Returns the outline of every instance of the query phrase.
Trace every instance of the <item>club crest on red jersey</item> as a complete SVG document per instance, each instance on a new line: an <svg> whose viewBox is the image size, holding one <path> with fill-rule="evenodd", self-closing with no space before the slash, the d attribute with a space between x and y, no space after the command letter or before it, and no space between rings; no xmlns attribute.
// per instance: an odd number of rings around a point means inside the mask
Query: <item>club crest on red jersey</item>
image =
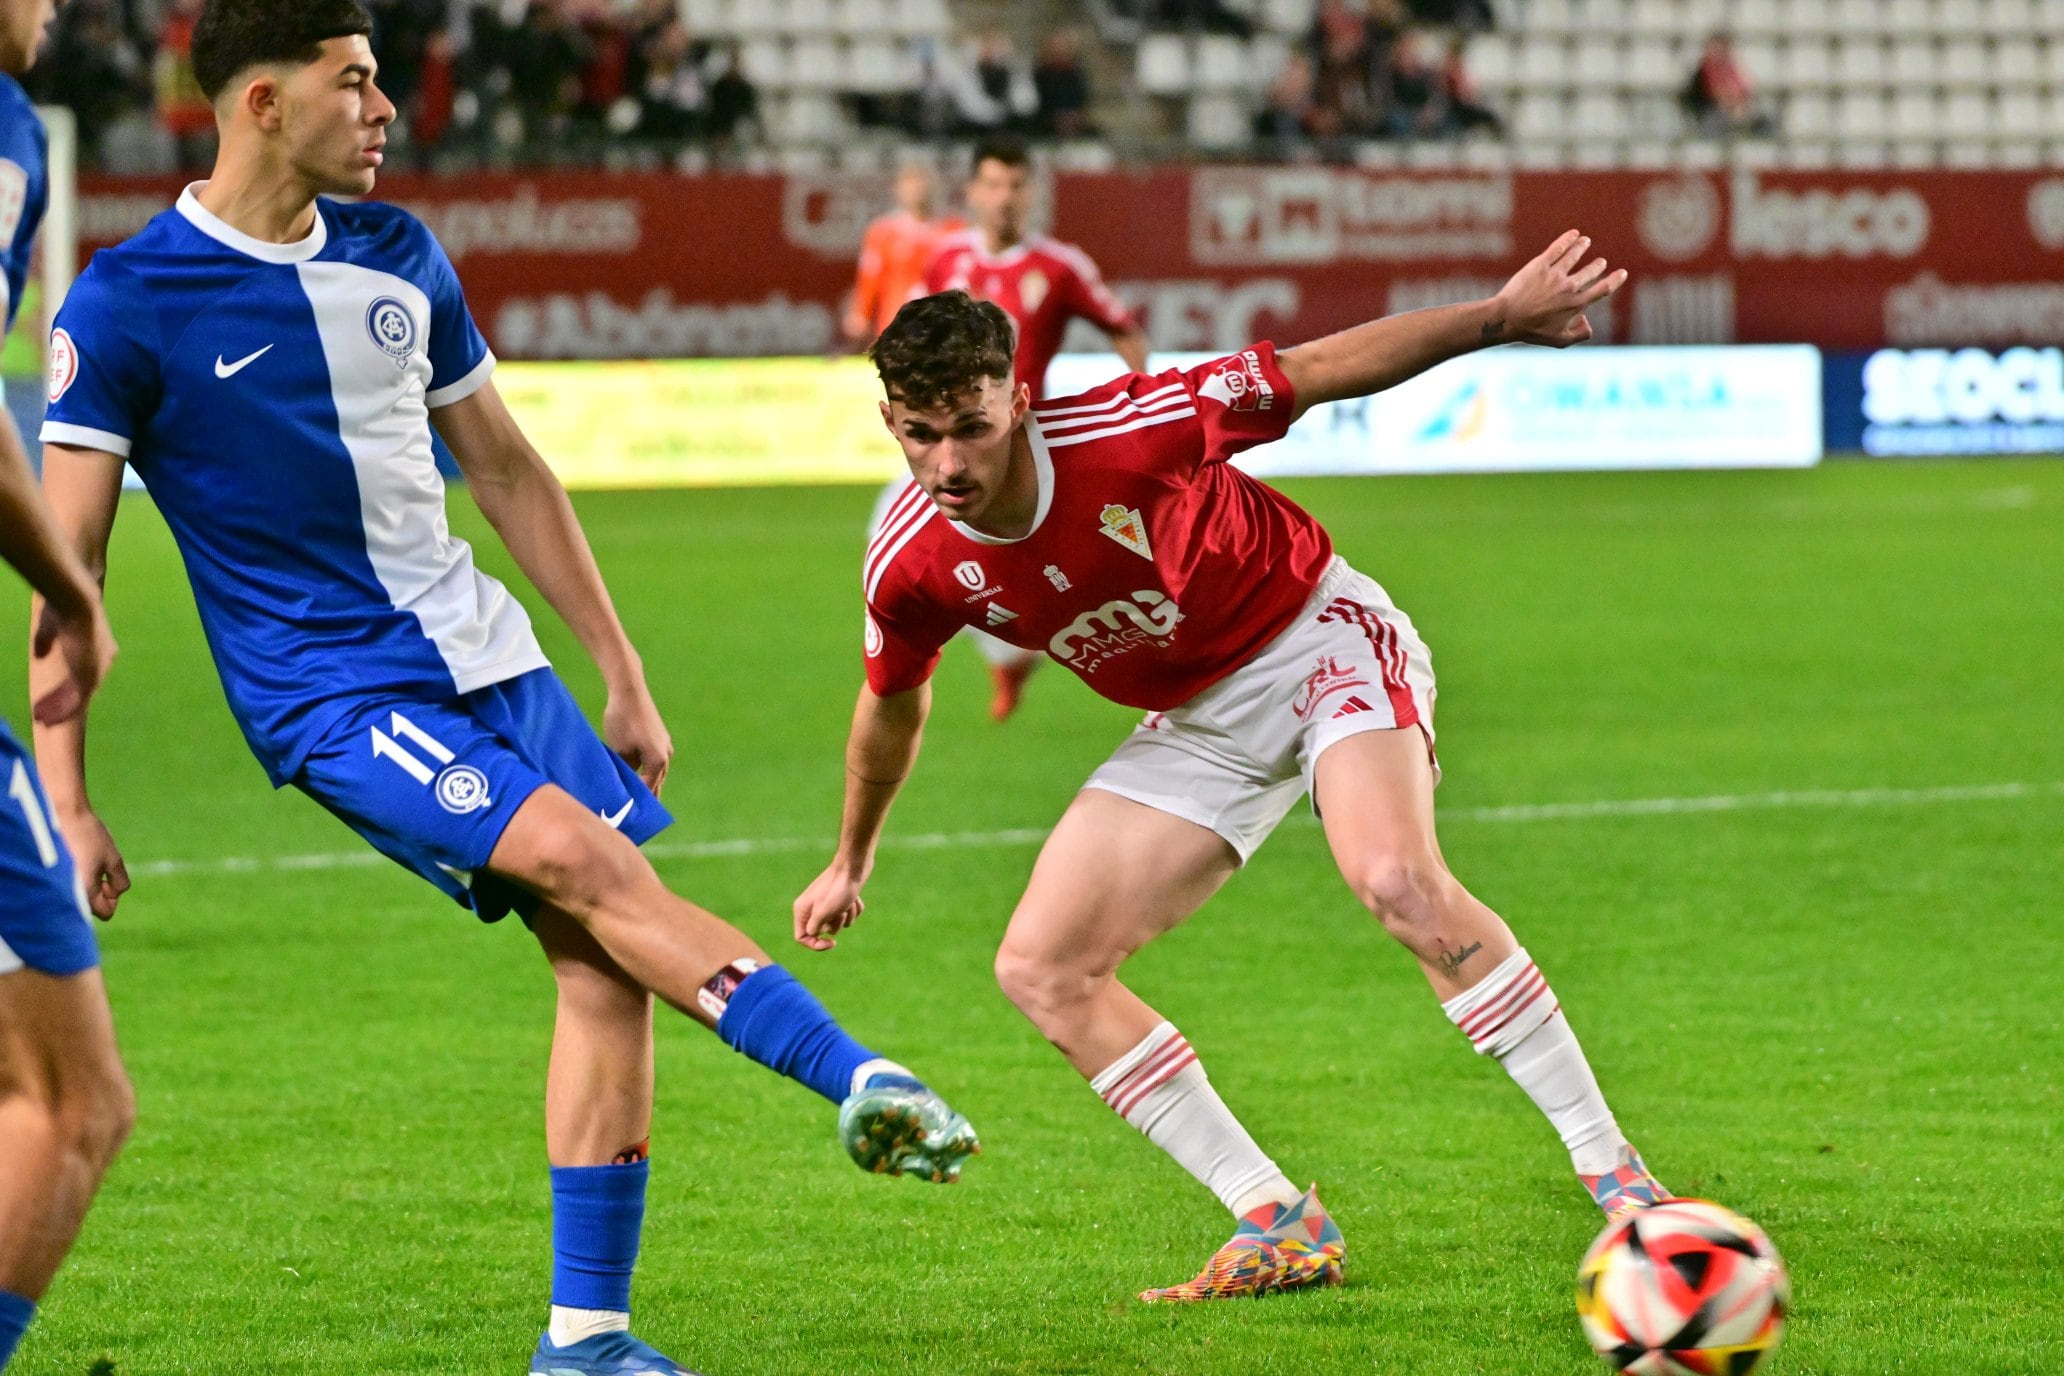
<svg viewBox="0 0 2064 1376"><path fill-rule="evenodd" d="M961 584L971 590L979 590L983 588L986 580L984 571L978 562L969 559L957 565L954 570L954 575Z"/></svg>
<svg viewBox="0 0 2064 1376"><path fill-rule="evenodd" d="M1105 506L1100 514L1102 532L1125 547L1152 563L1153 555L1143 517L1139 510L1114 503Z"/></svg>
<svg viewBox="0 0 2064 1376"><path fill-rule="evenodd" d="M1228 360L1201 385L1199 395L1217 401L1229 410L1244 412L1268 411L1274 407L1275 391L1267 380L1258 351L1250 349Z"/></svg>

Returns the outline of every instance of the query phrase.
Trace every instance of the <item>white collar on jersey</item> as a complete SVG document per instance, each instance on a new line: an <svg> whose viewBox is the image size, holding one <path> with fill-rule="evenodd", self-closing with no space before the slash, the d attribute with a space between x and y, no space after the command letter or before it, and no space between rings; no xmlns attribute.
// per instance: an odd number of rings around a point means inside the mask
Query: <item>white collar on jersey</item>
<svg viewBox="0 0 2064 1376"><path fill-rule="evenodd" d="M1014 539L1007 539L986 534L972 527L948 518L948 523L956 532L977 543L988 545L1009 545L1019 543L1038 531L1046 519L1052 504L1055 484L1053 464L1049 448L1034 415L1027 411L1024 423L1024 430L1034 462L1038 491L1034 522L1025 535Z"/></svg>
<svg viewBox="0 0 2064 1376"><path fill-rule="evenodd" d="M293 264L311 260L325 248L328 235L326 222L318 207L313 228L303 239L292 243L273 243L257 239L235 228L203 206L198 193L208 184L204 181L188 185L177 201L177 211L202 233L236 251L268 263Z"/></svg>

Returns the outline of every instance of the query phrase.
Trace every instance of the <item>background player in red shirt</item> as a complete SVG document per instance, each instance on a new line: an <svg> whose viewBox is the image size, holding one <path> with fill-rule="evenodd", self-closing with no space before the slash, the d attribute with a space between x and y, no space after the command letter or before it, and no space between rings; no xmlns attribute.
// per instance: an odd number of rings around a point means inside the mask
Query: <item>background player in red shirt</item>
<svg viewBox="0 0 2064 1376"><path fill-rule="evenodd" d="M1106 286L1094 262L1076 246L1027 232L1032 203L1032 162L1024 143L1001 135L981 143L975 151L965 198L974 224L942 239L924 279L926 293L959 289L1000 306L1016 329L1015 378L1036 400L1043 395L1044 380L1072 319L1085 318L1105 332L1127 370L1139 374L1147 369L1148 340L1136 319ZM1025 683L1042 658L978 629L967 632L990 665L993 687L991 716L1004 721L1017 709ZM909 480L898 478L878 501L871 530L878 531L889 510L913 488Z"/></svg>
<svg viewBox="0 0 2064 1376"><path fill-rule="evenodd" d="M797 940L821 950L857 918L887 810L914 761L939 647L961 625L977 624L1065 663L1102 695L1150 712L1066 811L1044 848L995 961L1002 988L1118 1112L1217 1194L1238 1219L1237 1232L1194 1280L1141 1298L1206 1299L1337 1280L1345 1243L1313 1191L1299 1191L1229 1112L1179 1032L1115 977L1125 958L1190 915L1238 869L1301 796L1311 792L1339 870L1358 897L1417 959L1447 1014L1482 1053L1496 1056L1558 1130L1592 1199L1610 1214L1667 1196L1621 1133L1551 990L1505 923L1449 874L1434 833L1433 674L1424 642L1380 587L1336 556L1324 528L1285 497L1225 462L1237 451L1279 437L1311 405L1373 394L1460 354L1511 340L1563 346L1590 337L1584 309L1619 288L1626 275L1584 259L1591 242L1572 230L1488 300L1383 319L1277 355L1267 343L1193 370L1122 378L1083 396L1033 408L1025 382L1009 380L1009 323L990 306L953 292L908 305L873 350L888 398L882 409L922 491L892 511L866 561L866 676L850 740L843 830L834 860L794 904Z"/></svg>

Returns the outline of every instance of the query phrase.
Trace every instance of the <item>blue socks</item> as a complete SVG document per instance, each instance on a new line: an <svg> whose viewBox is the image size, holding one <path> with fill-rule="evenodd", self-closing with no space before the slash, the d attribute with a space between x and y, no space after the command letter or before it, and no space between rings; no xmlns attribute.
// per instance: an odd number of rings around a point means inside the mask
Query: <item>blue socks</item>
<svg viewBox="0 0 2064 1376"><path fill-rule="evenodd" d="M36 1312L36 1302L11 1292L0 1290L0 1371L5 1369Z"/></svg>
<svg viewBox="0 0 2064 1376"><path fill-rule="evenodd" d="M877 1056L850 1037L806 988L780 966L765 966L754 971L737 986L715 1028L718 1034L732 1049L785 1076L796 1080L838 1105L851 1094L854 1072Z"/></svg>
<svg viewBox="0 0 2064 1376"><path fill-rule="evenodd" d="M551 1303L568 1308L628 1313L632 1274L639 1248L650 1162L642 1160L629 1164L551 1168L554 1264Z"/></svg>

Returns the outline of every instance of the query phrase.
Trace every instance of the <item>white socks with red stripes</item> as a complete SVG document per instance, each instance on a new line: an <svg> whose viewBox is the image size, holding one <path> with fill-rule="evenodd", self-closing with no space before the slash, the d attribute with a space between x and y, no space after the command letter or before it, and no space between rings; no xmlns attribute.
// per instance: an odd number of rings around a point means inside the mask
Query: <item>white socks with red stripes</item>
<svg viewBox="0 0 2064 1376"><path fill-rule="evenodd" d="M1210 1190L1238 1217L1266 1203L1290 1204L1302 1195L1247 1133L1213 1089L1195 1052L1172 1024L1163 1021L1136 1046L1090 1080L1093 1089L1118 1113Z"/></svg>
<svg viewBox="0 0 2064 1376"><path fill-rule="evenodd" d="M1451 1020L1469 1037L1478 1053L1496 1057L1558 1131L1578 1174L1597 1175L1616 1168L1625 1141L1548 983L1522 947L1476 985L1441 1005Z"/></svg>

